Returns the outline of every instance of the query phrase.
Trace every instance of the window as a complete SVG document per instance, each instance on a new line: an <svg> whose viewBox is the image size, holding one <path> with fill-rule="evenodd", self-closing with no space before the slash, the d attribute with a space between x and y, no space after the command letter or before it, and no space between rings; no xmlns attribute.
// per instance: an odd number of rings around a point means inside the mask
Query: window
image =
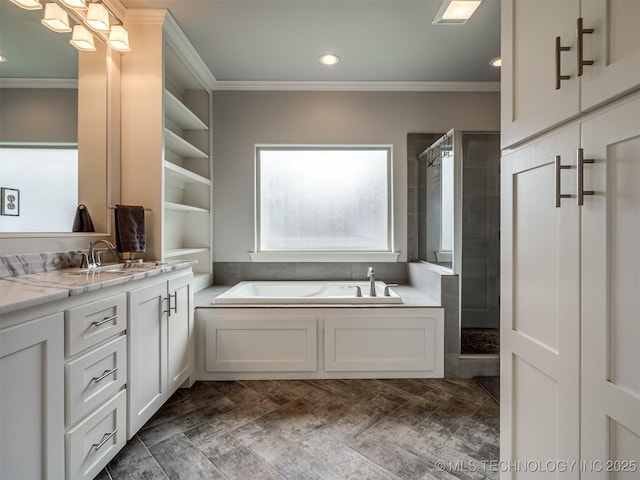
<svg viewBox="0 0 640 480"><path fill-rule="evenodd" d="M391 146L257 146L256 151L256 252L322 252L327 253L392 252L392 235Z"/></svg>

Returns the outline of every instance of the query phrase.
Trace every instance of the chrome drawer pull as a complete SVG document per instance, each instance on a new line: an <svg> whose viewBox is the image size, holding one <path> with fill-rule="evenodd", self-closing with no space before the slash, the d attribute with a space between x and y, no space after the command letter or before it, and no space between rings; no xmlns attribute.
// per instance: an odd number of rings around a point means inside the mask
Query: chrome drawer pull
<svg viewBox="0 0 640 480"><path fill-rule="evenodd" d="M92 322L92 325L95 326L99 326L105 323L112 321L117 320L118 317L117 314L110 317L105 317L104 319L97 321Z"/></svg>
<svg viewBox="0 0 640 480"><path fill-rule="evenodd" d="M570 198L570 194L561 194L561 170L572 168L568 165L561 165L561 156L557 155L555 158L555 205L558 209L561 205L561 198Z"/></svg>
<svg viewBox="0 0 640 480"><path fill-rule="evenodd" d="M94 443L92 446L92 449L98 450L116 434L118 430L117 431L117 427L113 432L104 434L102 439L99 444Z"/></svg>
<svg viewBox="0 0 640 480"><path fill-rule="evenodd" d="M116 367L110 370L105 370L103 374L98 377L93 377L89 383L93 382L98 383L110 375L114 373L118 370L118 367Z"/></svg>

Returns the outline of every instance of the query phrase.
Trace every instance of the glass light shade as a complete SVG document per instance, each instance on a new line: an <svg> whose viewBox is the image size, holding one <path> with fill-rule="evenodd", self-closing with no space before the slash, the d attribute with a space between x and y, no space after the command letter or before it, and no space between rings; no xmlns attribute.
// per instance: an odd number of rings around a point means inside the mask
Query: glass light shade
<svg viewBox="0 0 640 480"><path fill-rule="evenodd" d="M97 31L105 32L110 30L109 12L107 10L102 4L98 3L91 3L89 6L86 18L86 22L94 29Z"/></svg>
<svg viewBox="0 0 640 480"><path fill-rule="evenodd" d="M54 32L71 32L68 15L65 10L56 3L47 3L45 6L44 18L40 22Z"/></svg>
<svg viewBox="0 0 640 480"><path fill-rule="evenodd" d="M108 42L109 46L114 50L121 52L129 52L131 49L129 45L128 32L123 26L117 25L112 27L109 35Z"/></svg>
<svg viewBox="0 0 640 480"><path fill-rule="evenodd" d="M63 4L64 4L69 7L75 9L85 9L86 7L86 1L84 0L61 0Z"/></svg>
<svg viewBox="0 0 640 480"><path fill-rule="evenodd" d="M75 48L81 51L95 51L96 49L93 36L84 26L80 25L73 26L73 31L72 38L70 42Z"/></svg>
<svg viewBox="0 0 640 480"><path fill-rule="evenodd" d="M24 9L29 10L37 10L42 9L42 5L39 0L11 0L11 2Z"/></svg>

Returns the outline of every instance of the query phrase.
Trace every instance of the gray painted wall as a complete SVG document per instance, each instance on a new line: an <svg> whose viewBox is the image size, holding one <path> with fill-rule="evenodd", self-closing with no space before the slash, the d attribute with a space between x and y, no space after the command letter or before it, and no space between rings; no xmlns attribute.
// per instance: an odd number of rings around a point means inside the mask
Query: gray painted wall
<svg viewBox="0 0 640 480"><path fill-rule="evenodd" d="M399 262L407 261L407 134L411 132L444 132L450 129L495 131L499 130L500 93L372 92L259 92L215 91L213 95L214 164L213 175L214 205L214 257L216 262L250 262L248 253L254 250L254 145L258 143L287 144L392 144L394 155L394 241L396 250L401 252Z"/></svg>
<svg viewBox="0 0 640 480"><path fill-rule="evenodd" d="M1 88L0 93L0 142L77 142L78 124L78 93L76 89Z"/></svg>

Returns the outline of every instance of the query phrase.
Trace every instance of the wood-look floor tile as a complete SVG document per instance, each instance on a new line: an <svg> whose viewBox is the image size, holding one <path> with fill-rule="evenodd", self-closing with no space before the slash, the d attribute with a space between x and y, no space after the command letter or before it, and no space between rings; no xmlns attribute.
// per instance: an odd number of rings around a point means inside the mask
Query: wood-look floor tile
<svg viewBox="0 0 640 480"><path fill-rule="evenodd" d="M179 434L168 439L153 446L149 450L167 475L172 480L224 480L224 476L199 449L194 446L183 434Z"/></svg>
<svg viewBox="0 0 640 480"><path fill-rule="evenodd" d="M334 471L345 478L351 480L361 479L364 480L400 480L390 472L385 470L378 465L330 435L324 429L323 431L311 433L300 442L300 447L313 457L326 464Z"/></svg>
<svg viewBox="0 0 640 480"><path fill-rule="evenodd" d="M168 478L158 463L138 436L134 436L107 466L107 468L113 480L166 480Z"/></svg>
<svg viewBox="0 0 640 480"><path fill-rule="evenodd" d="M274 467L241 442L230 433L227 433L213 437L198 436L193 438L194 443L205 456L230 480L246 480L250 479L271 480L284 480Z"/></svg>
<svg viewBox="0 0 640 480"><path fill-rule="evenodd" d="M476 462L498 461L499 457L499 406L471 380L425 379L349 380L291 380L216 382L198 382L190 389L179 390L157 413L102 472L99 480L190 478L217 478L231 480L312 480L318 479L383 480L435 479L440 480L499 480L498 472L473 471L456 468ZM448 468L441 472L434 467L438 460L444 461Z"/></svg>

